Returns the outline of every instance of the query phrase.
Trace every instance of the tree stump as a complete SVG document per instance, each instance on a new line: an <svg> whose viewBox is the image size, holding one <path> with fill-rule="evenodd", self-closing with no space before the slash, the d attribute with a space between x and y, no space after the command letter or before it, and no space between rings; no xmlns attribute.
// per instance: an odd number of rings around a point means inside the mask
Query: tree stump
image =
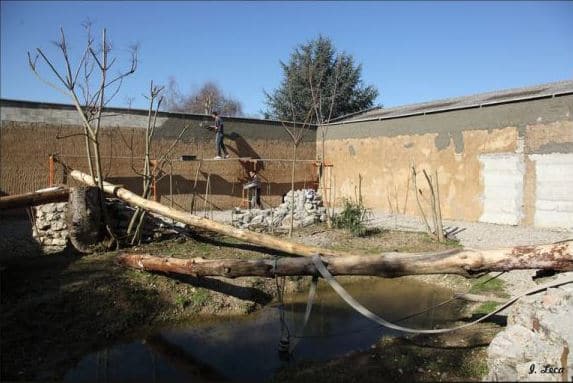
<svg viewBox="0 0 573 383"><path fill-rule="evenodd" d="M100 199L102 195L97 187L78 187L70 190L66 220L69 230L69 238L72 245L79 252L88 254L94 252L100 243L103 237L103 217L100 205Z"/></svg>

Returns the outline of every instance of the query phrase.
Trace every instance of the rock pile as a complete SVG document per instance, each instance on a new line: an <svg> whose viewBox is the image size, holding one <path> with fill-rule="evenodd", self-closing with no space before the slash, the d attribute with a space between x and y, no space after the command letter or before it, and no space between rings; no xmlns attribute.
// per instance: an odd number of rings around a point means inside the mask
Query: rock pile
<svg viewBox="0 0 573 383"><path fill-rule="evenodd" d="M296 228L305 227L318 222L325 222L327 217L326 209L323 205L321 196L312 189L294 190L294 206L292 203L292 191L289 191L284 198L284 202L276 208L270 209L258 209L244 210L236 209L233 215L232 223L235 227L260 231L267 230L271 228L285 228L290 227L290 221L291 211L294 211L294 221L293 226Z"/></svg>
<svg viewBox="0 0 573 383"><path fill-rule="evenodd" d="M544 293L522 298L514 305L509 314L507 328L495 337L488 348L488 361L489 373L484 380L507 381L570 381L573 376L573 285L569 284L556 288L549 289Z"/></svg>

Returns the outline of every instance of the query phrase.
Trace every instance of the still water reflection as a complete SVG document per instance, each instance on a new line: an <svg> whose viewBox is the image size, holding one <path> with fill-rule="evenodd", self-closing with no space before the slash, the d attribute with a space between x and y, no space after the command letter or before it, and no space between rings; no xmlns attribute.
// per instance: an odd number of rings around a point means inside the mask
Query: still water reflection
<svg viewBox="0 0 573 383"><path fill-rule="evenodd" d="M157 382L224 381L228 380L248 382L269 380L279 368L302 361L321 361L331 359L353 351L366 349L383 335L396 335L395 331L384 329L361 316L344 303L326 284L320 284L310 319L302 335L300 328L303 320L306 304L306 294L299 294L285 298L285 316L291 336L303 335L289 361L283 360L278 355L278 344L280 336L279 310L277 306L266 308L260 312L239 320L217 321L186 328L166 329L133 342L121 344L87 355L73 368L67 372L64 380L68 382ZM390 321L397 321L428 308L451 297L451 291L404 279L370 279L344 286L349 292L370 310ZM436 324L456 317L457 306L449 304L399 322L409 327L429 328Z"/></svg>

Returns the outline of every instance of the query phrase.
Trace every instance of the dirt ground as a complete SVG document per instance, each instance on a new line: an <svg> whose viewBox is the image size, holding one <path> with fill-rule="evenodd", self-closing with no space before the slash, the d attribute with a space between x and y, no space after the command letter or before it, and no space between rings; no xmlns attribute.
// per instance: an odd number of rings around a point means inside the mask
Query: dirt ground
<svg viewBox="0 0 573 383"><path fill-rule="evenodd" d="M1 315L1 380L57 380L85 354L121 341L132 339L153 329L184 322L188 325L198 321L233 315L242 316L272 302L274 298L274 281L260 278L240 278L233 280L218 278L171 277L123 268L114 262L118 251L82 256L66 251L51 255L43 255L38 247L32 243L28 220L2 216L0 225ZM437 346L431 340L409 339L382 339L369 352L357 353L324 364L304 366L284 371L275 378L280 381L362 381L366 376L371 380L436 380L479 379L485 371L483 363L487 341L482 339L474 344ZM422 233L402 232L384 230L365 238L355 238L342 230L330 230L323 226L315 226L295 232L294 240L337 249L353 249L354 253L372 254L384 251L425 251L440 250L458 246L456 242L436 243ZM207 258L251 258L272 255L260 248L234 239L195 231L189 235L130 249L151 254L184 258L201 256ZM403 376L387 375L388 366L403 362ZM294 292L301 287L302 278L290 278L289 289Z"/></svg>

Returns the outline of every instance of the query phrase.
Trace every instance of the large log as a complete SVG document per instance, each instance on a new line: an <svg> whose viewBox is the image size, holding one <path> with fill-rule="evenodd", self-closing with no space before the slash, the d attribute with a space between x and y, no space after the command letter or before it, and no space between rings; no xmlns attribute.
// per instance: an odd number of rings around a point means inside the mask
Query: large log
<svg viewBox="0 0 573 383"><path fill-rule="evenodd" d="M80 187L73 188L70 192L66 214L66 223L68 227L69 237L71 243L75 249L82 253L89 254L96 250L103 237L103 224L100 200L101 196L100 190L96 187Z"/></svg>
<svg viewBox="0 0 573 383"><path fill-rule="evenodd" d="M65 202L68 200L69 192L69 188L60 186L22 194L0 197L0 209L12 209L33 206L57 202Z"/></svg>
<svg viewBox="0 0 573 383"><path fill-rule="evenodd" d="M357 255L341 257L333 256L322 256L323 261L332 275L366 275L388 277L398 277L408 275L433 274L454 274L470 277L486 272L525 269L537 269L561 271L573 271L573 240L548 245L532 246L521 246L512 248L491 250L473 250L467 249L442 252L416 254L408 253L385 253L377 255ZM207 260L202 258L184 259L125 253L118 257L118 261L123 265L145 270L191 275L196 277L217 276L233 278L250 276L263 277L305 275L317 275L317 270L310 258L287 258L247 260L243 259L225 259Z"/></svg>
<svg viewBox="0 0 573 383"><path fill-rule="evenodd" d="M249 243L260 245L270 249L294 255L305 256L311 256L318 253L331 256L348 256L351 254L344 252L324 249L307 245L299 244L284 240L268 235L240 229L224 224L194 215L183 211L168 207L157 202L145 199L126 189L104 181L104 191L109 194L113 195L133 206L140 207L144 209L192 226L239 239ZM96 184L91 176L76 170L74 170L69 173L71 177L88 185L96 186Z"/></svg>

